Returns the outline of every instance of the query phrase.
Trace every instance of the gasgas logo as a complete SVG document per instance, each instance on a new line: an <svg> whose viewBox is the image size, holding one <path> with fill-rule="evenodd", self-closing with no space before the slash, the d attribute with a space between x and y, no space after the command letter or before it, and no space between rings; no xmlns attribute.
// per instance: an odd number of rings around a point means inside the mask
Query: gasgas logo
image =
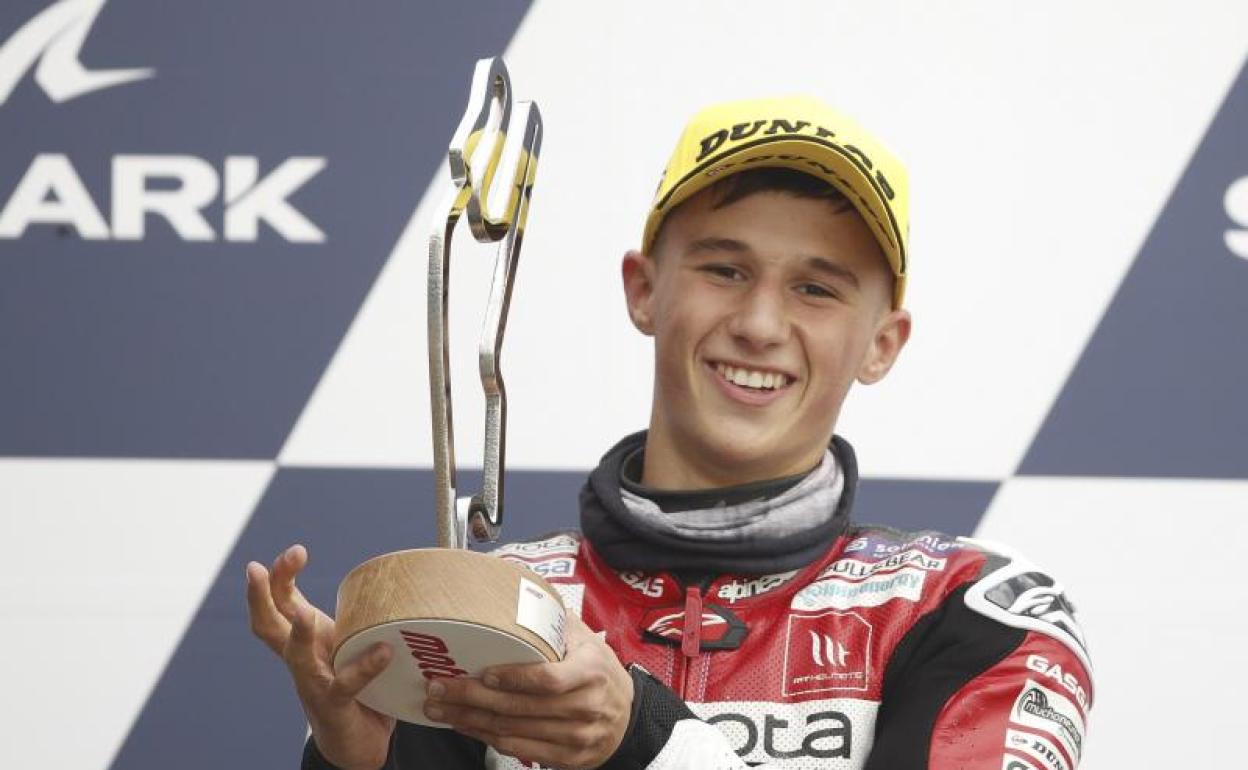
<svg viewBox="0 0 1248 770"><path fill-rule="evenodd" d="M0 186L0 240L21 239L32 225L52 225L86 240L143 241L152 218L163 220L181 240L192 242L212 241L255 242L262 222L287 241L294 243L324 243L326 234L287 200L327 166L324 157L289 157L261 176L259 158L248 155L226 156L219 170L211 161L189 154L158 155L130 154L113 156L106 168L87 168L90 177L107 173L111 207L107 215L91 194L70 157L59 152L38 153L6 194ZM52 101L59 104L89 93L154 77L154 69L89 69L80 62L80 51L106 0L62 0L47 7L8 37L0 47L0 108L28 73ZM210 223L203 210L219 199L223 205L220 221Z"/></svg>

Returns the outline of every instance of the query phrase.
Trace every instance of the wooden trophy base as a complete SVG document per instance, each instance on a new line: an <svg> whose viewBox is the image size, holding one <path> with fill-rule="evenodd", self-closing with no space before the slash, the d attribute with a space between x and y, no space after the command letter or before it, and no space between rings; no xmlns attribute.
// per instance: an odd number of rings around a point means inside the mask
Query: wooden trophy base
<svg viewBox="0 0 1248 770"><path fill-rule="evenodd" d="M563 657L565 612L558 593L538 575L503 559L467 550L434 548L399 551L373 558L352 570L339 585L336 613L337 640L332 661L336 672L378 641L388 643L395 653L388 665L357 697L367 707L407 722L444 728L423 715L426 683L436 677L478 676L487 666L510 663L559 661Z"/></svg>

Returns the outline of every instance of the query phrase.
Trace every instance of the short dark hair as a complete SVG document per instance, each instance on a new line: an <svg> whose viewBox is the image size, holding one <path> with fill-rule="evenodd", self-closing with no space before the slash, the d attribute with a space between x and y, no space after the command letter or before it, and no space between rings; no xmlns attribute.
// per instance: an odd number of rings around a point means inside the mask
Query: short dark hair
<svg viewBox="0 0 1248 770"><path fill-rule="evenodd" d="M834 206L837 214L855 209L848 197L835 186L808 173L785 167L760 167L732 174L718 180L705 189L713 197L712 209L720 209L760 192L780 192L804 199L823 200ZM668 220L683 202L664 217L657 230L650 247L652 252L657 248Z"/></svg>
<svg viewBox="0 0 1248 770"><path fill-rule="evenodd" d="M787 167L764 167L735 173L717 181L708 188L715 198L711 208L718 209L723 208L759 192L781 192L805 199L825 200L835 205L838 214L853 208L853 204L846 195L833 185L812 175Z"/></svg>

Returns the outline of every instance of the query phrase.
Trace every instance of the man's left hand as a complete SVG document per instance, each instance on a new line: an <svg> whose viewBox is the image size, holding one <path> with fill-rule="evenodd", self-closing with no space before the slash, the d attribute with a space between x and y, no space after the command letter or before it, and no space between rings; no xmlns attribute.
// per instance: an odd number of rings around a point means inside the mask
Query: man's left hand
<svg viewBox="0 0 1248 770"><path fill-rule="evenodd" d="M451 725L455 730L484 742L504 754L564 770L585 770L599 767L614 754L627 732L634 693L632 679L602 638L588 629L579 618L568 613L568 644L565 658L560 662L499 666L486 670L480 680L467 678L441 678L430 681L425 712L432 720Z"/></svg>

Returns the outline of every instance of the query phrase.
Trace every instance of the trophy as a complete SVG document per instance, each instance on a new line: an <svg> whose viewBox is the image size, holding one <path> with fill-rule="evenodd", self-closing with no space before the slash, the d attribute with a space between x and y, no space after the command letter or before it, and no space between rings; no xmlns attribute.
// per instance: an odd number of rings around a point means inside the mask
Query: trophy
<svg viewBox="0 0 1248 770"><path fill-rule="evenodd" d="M430 238L427 286L429 357L438 548L405 550L374 557L355 568L341 582L337 597L334 666L337 671L377 642L388 642L396 652L386 669L357 696L369 708L407 722L435 726L423 713L426 681L438 677L476 676L487 666L505 663L557 661L563 658L565 611L558 594L537 575L509 561L466 549L469 537L478 542L497 540L502 522L506 405L499 355L541 140L542 122L536 104L512 101L511 78L501 58L480 59L474 71L468 106L449 146L449 161L452 183L445 206L446 218L437 222ZM457 497L455 470L447 313L449 264L454 226L465 213L475 240L498 245L479 349L479 370L486 403L483 479L480 493ZM498 214L490 205L490 191L508 189L506 204ZM505 170L513 173L508 186L500 176Z"/></svg>

